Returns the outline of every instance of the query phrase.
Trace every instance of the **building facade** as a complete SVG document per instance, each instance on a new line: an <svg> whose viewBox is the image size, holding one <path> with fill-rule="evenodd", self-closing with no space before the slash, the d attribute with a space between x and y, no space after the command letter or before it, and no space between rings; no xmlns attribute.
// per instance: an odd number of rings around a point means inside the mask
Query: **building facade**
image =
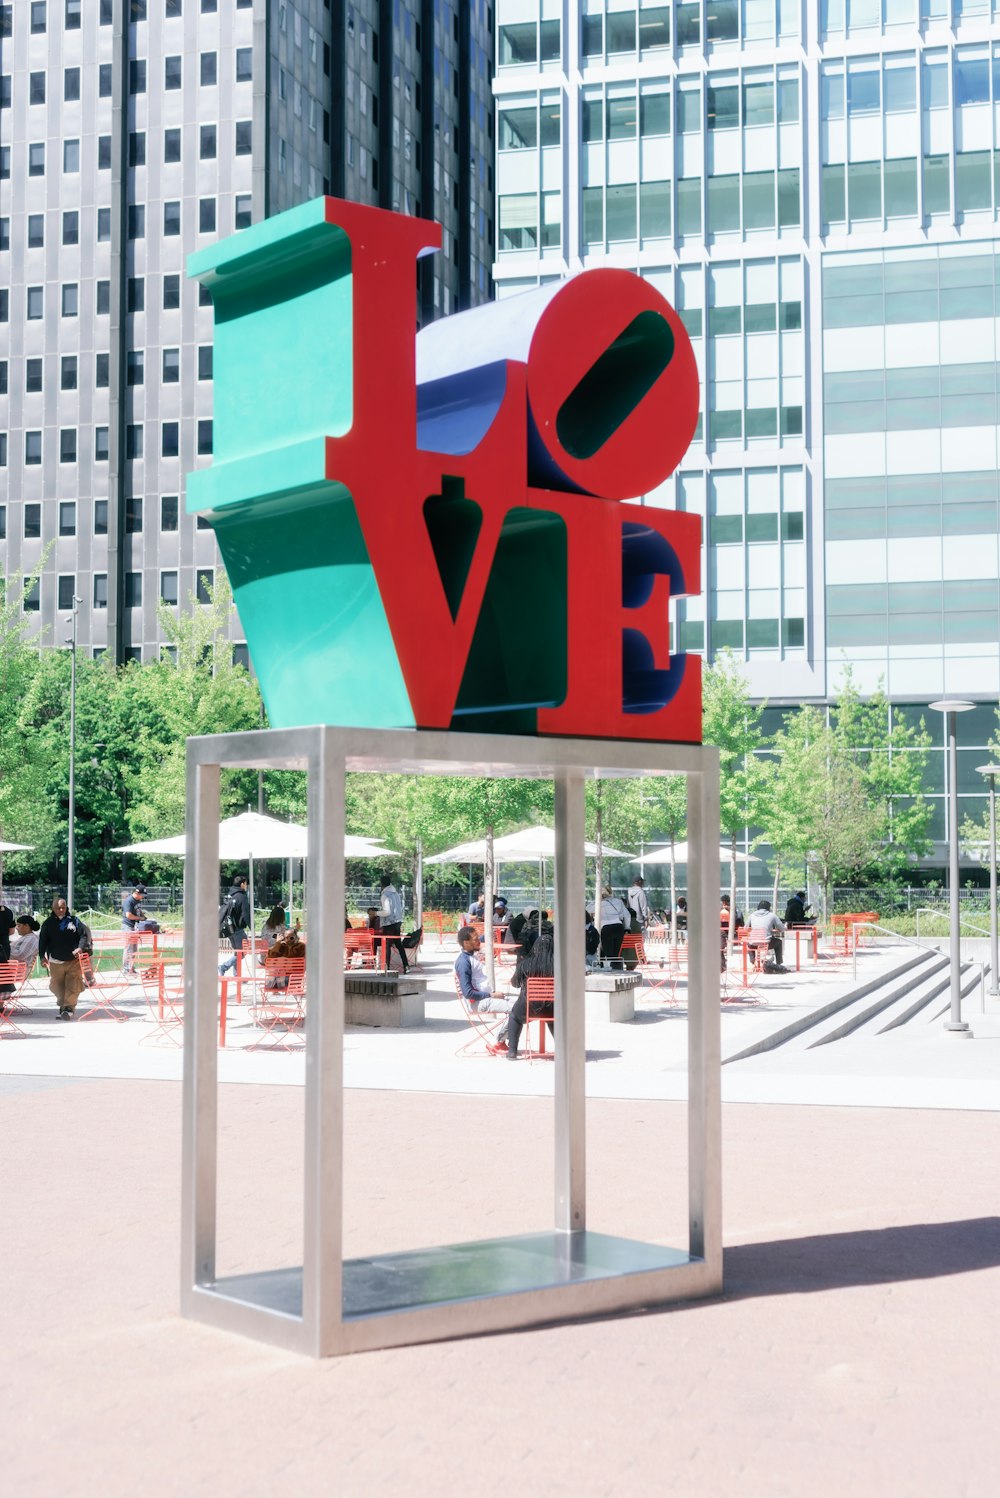
<svg viewBox="0 0 1000 1498"><path fill-rule="evenodd" d="M744 663L754 694L776 705L830 701L847 662L862 692L883 685L897 711L913 711L945 693L966 696L982 706L959 717L963 813L981 810L984 745L995 731L1000 675L1000 559L998 555L997 214L1000 198L1000 17L988 0L680 0L670 5L639 0L497 0L497 295L588 267L623 264L654 282L678 308L693 341L702 378L703 410L696 438L677 475L645 500L699 512L705 525L704 597L677 607L681 645L711 655L726 646ZM935 743L926 790L940 797L945 776L940 720L926 714ZM934 833L944 836L944 804L936 803Z"/></svg>
<svg viewBox="0 0 1000 1498"><path fill-rule="evenodd" d="M64 645L77 598L80 648L124 660L156 657L161 644L160 609L207 601L219 564L213 533L184 514L184 475L212 460L212 312L211 303L184 276L186 255L215 239L324 192L437 219L444 224L444 252L421 264L418 311L423 320L487 299L493 251L492 14L483 0L104 0L7 0L0 4L0 563L4 576L41 572L26 601L44 644Z"/></svg>

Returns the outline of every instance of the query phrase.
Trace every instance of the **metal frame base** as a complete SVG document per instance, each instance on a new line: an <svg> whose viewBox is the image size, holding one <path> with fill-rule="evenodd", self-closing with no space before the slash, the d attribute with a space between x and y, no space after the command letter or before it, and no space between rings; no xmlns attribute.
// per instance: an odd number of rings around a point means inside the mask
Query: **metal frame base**
<svg viewBox="0 0 1000 1498"><path fill-rule="evenodd" d="M722 1287L718 925L718 757L714 748L420 731L343 729L320 727L226 735L188 740L187 866L185 924L185 1035L181 1310L188 1317L303 1353L322 1356L470 1335L629 1310L717 1293ZM216 1278L217 1082L216 1020L219 781L221 768L303 769L308 773L309 906L326 913L343 909L343 777L350 771L553 778L556 792L556 911L579 911L584 903L584 785L587 778L685 773L688 781L692 920L689 929L688 1245L684 1251L586 1230L584 1005L562 1000L585 991L583 930L571 919L556 921L555 1198L551 1231L347 1261L343 1260L343 1072L344 984L339 921L317 921L307 948L307 991L303 1264L282 1270Z"/></svg>

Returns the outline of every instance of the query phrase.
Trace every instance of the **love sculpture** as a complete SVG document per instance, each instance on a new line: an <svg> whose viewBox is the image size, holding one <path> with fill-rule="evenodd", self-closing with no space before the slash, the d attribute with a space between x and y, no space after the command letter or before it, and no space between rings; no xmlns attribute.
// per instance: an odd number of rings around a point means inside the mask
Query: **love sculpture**
<svg viewBox="0 0 1000 1498"><path fill-rule="evenodd" d="M553 288L440 321L414 338L417 258L441 245L441 229L434 223L327 198L304 205L191 258L190 273L211 290L215 308L214 463L189 477L187 507L214 525L271 723L477 730L684 742L700 741L700 659L670 652L668 601L700 589L700 518L695 515L623 502L648 493L671 474L689 445L698 418L698 377L691 343L676 313L650 284L623 270L594 270ZM418 379L418 348L426 344L431 377Z"/></svg>
<svg viewBox="0 0 1000 1498"><path fill-rule="evenodd" d="M651 495L682 459L697 423L698 381L691 345L676 314L649 284L625 271L601 269L414 330L417 259L441 245L438 225L326 198L264 221L191 258L189 272L211 291L215 309L213 464L189 476L187 507L215 527L272 728L188 739L181 1303L184 1315L309 1354L328 1355L545 1323L716 1293L722 1286L718 922L718 751L701 743L701 659L670 650L670 600L699 591L700 517L628 501ZM353 772L550 779L555 826L553 1227L504 1237L348 1259L344 1254L344 1029L359 987L378 1000L378 1025L403 1023L401 1002L422 1007L421 978L346 971L339 916L345 907L345 777ZM585 1024L592 1001L617 1021L626 973L586 977L583 944L585 783L601 777L673 776L687 779L689 938L686 949L687 1239L681 1248L587 1228ZM305 770L309 792L305 986L277 1030L255 1031L248 1003L228 1034L304 1050L302 1263L223 1273L217 1263L219 957L218 933L220 785L222 769ZM653 1143L646 1177L651 1201L666 1201L678 1175L676 1154ZM472 1088L494 1061L467 1062ZM395 1159L371 1159L370 1170L392 1174Z"/></svg>

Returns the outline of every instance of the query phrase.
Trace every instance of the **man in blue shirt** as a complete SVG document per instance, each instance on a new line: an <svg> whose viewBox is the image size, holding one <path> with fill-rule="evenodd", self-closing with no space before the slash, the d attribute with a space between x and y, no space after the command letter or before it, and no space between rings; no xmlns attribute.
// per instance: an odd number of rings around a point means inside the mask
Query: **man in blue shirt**
<svg viewBox="0 0 1000 1498"><path fill-rule="evenodd" d="M483 966L477 955L481 945L479 934L469 927L462 927L458 932L458 939L461 950L455 962L455 971L462 994L474 1012L509 1013L515 1000L498 991L490 991Z"/></svg>

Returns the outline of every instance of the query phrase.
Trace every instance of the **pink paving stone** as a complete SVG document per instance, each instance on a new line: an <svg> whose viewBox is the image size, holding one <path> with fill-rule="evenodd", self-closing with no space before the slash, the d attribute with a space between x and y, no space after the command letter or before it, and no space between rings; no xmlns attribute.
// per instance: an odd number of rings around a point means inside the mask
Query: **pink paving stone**
<svg viewBox="0 0 1000 1498"><path fill-rule="evenodd" d="M640 1315L312 1363L181 1320L177 1315L180 1092L175 1083L105 1081L10 1089L0 1078L0 1191L6 1271L0 1371L5 1389L0 1433L3 1491L19 1498L82 1498L364 1494L641 1494L880 1498L993 1497L1000 1487L995 1425L997 1332L1000 1327L1000 1118L997 1114L734 1105L725 1110L727 1295L716 1301ZM349 1254L540 1227L549 1223L551 1105L537 1099L349 1091L346 1097ZM280 1263L295 1245L302 1096L294 1087L222 1088L223 1248L232 1264ZM591 1101L589 1171L594 1221L613 1230L680 1241L685 1141L681 1104Z"/></svg>

